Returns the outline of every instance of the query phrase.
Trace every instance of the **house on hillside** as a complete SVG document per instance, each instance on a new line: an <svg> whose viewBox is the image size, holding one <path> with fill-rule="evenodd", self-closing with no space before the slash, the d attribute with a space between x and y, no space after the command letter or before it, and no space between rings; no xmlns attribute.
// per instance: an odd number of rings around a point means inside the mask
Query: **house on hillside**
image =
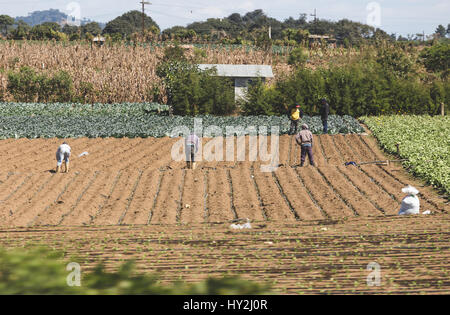
<svg viewBox="0 0 450 315"><path fill-rule="evenodd" d="M321 43L326 43L330 48L336 46L336 39L330 36L324 35L309 35L308 37L309 47L316 46L320 46L323 44Z"/></svg>
<svg viewBox="0 0 450 315"><path fill-rule="evenodd" d="M200 70L208 70L216 67L217 72L217 76L221 77L225 77L232 78L234 82L235 94L235 99L236 101L245 97L249 84L256 78L261 78L263 82L268 78L274 78L271 65L240 65L218 64L199 64L198 66Z"/></svg>

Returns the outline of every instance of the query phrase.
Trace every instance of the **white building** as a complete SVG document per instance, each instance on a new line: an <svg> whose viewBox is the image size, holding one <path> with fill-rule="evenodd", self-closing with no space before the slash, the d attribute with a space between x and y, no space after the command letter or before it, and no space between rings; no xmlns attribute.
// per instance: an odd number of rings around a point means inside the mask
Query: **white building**
<svg viewBox="0 0 450 315"><path fill-rule="evenodd" d="M249 83L256 78L261 78L264 82L266 78L273 78L274 76L272 71L272 67L268 65L240 65L218 64L199 64L198 67L202 70L206 70L216 68L217 72L217 76L222 77L229 77L234 79L235 95L235 100L245 98Z"/></svg>

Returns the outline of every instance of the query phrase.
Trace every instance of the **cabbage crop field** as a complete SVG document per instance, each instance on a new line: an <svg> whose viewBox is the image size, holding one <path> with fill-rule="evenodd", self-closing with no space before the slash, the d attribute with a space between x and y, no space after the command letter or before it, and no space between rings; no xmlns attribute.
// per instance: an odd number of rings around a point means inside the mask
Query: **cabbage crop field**
<svg viewBox="0 0 450 315"><path fill-rule="evenodd" d="M0 103L0 138L70 138L87 137L91 138L102 137L130 138L141 137L162 137L169 136L176 127L185 126L191 129L194 127L194 118L183 116L168 116L169 109L167 105L162 105L154 103L94 104L90 105L74 104L7 103L6 103ZM226 127L235 127L240 126L246 129L250 127L260 128L265 127L269 133L274 125L278 127L281 135L289 132L290 120L284 116L248 116L230 117L208 116L196 116L201 122L203 128L218 126L224 136L226 132ZM336 134L360 133L365 131L353 117L331 115L329 119L329 134ZM308 124L312 132L318 134L322 132L322 123L319 117L311 117L307 116L303 118L303 122Z"/></svg>
<svg viewBox="0 0 450 315"><path fill-rule="evenodd" d="M147 114L151 114L168 115L169 111L169 106L156 103L130 103L108 104L98 103L90 104L68 103L22 103L0 102L0 116L61 116L65 117L76 116L96 116L119 115L131 116Z"/></svg>
<svg viewBox="0 0 450 315"><path fill-rule="evenodd" d="M362 119L367 125L378 140L381 147L389 153L396 153L396 144L399 144L401 158L409 159L404 164L412 173L424 179L430 184L441 189L446 193L447 197L450 196L450 116L383 116L381 117L365 117Z"/></svg>

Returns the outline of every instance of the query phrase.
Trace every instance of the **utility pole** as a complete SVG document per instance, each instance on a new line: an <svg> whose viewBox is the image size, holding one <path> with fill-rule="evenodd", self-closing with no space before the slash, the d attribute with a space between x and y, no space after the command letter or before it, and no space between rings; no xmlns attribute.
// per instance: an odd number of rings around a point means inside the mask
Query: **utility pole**
<svg viewBox="0 0 450 315"><path fill-rule="evenodd" d="M143 0L140 2L142 5L142 35L144 38L145 28L145 6L146 4L151 5L151 3L150 2L146 2Z"/></svg>
<svg viewBox="0 0 450 315"><path fill-rule="evenodd" d="M314 16L314 22L316 22L317 18L316 9L314 9L314 14L310 14L310 16Z"/></svg>

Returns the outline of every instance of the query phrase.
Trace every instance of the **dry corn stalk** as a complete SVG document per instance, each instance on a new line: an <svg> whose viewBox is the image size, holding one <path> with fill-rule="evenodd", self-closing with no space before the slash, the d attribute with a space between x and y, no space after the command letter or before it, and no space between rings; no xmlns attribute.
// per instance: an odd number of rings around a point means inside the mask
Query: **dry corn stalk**
<svg viewBox="0 0 450 315"><path fill-rule="evenodd" d="M152 101L152 95L150 91L152 87L162 85L156 74L156 67L163 52L163 48L159 47L127 46L118 44L113 46L93 47L86 43L32 42L8 42L0 43L0 69L5 70L0 72L0 95L4 94L7 101L13 101L12 97L6 93L7 81L7 74L9 70L17 70L24 66L28 66L34 69L51 75L60 70L64 70L70 74L74 82L75 94L81 95L80 86L84 83L92 83L95 92L88 97L87 101L104 103L113 102L133 102ZM207 45L204 49L207 56L200 61L204 63L233 64L263 64L272 65L276 79L292 72L293 68L286 63L287 55L275 55L261 50L251 49L244 47L231 49L223 47L215 48ZM316 49L310 51L311 61L308 65L309 69L326 65L328 58L344 54L339 50Z"/></svg>

